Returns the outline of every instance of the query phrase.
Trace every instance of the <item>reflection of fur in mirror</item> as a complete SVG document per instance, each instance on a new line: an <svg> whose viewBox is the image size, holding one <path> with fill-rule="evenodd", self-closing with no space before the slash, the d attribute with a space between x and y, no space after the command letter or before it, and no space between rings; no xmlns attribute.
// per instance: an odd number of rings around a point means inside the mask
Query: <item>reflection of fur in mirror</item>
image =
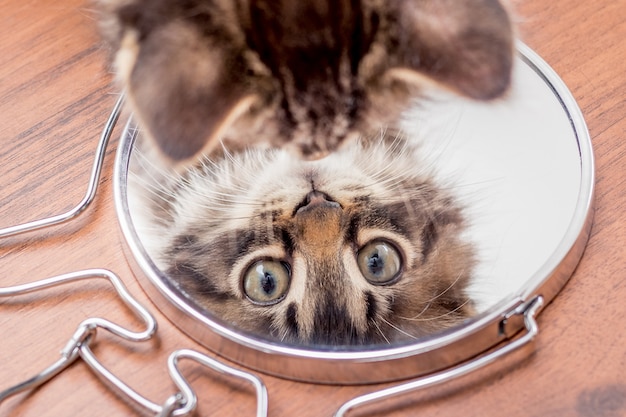
<svg viewBox="0 0 626 417"><path fill-rule="evenodd" d="M141 237L161 268L196 302L223 319L245 329L291 342L309 342L317 344L344 344L383 343L422 336L456 324L471 315L473 306L465 291L473 266L472 248L459 237L463 229L463 216L452 195L437 184L416 158L416 149L399 136L383 135L371 141L356 141L320 161L300 162L283 150L253 150L202 161L201 165L179 176L175 174L163 175L151 165L150 158L140 157L134 173L136 184L129 192L150 210L142 212L151 224L141 230Z"/></svg>
<svg viewBox="0 0 626 417"><path fill-rule="evenodd" d="M473 313L473 304L465 292L473 267L473 249L461 239L464 217L450 189L441 186L421 162L415 140L398 133L398 119L427 79L470 98L490 99L504 92L509 83L513 49L510 22L499 1L318 1L291 2L195 0L177 1L103 0L103 32L114 50L117 68L141 128L142 155L134 173L137 186L130 191L142 218L141 237L158 264L184 292L217 316L244 329L288 342L333 345L380 343L416 338L457 324ZM207 154L177 173L159 165L156 149L173 159L188 160L201 149Z"/></svg>

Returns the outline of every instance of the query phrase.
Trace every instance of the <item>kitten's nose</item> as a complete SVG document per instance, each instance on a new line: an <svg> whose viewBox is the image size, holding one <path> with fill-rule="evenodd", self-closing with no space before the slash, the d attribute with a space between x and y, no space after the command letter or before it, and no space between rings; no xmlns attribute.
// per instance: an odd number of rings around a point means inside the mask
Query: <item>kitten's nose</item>
<svg viewBox="0 0 626 417"><path fill-rule="evenodd" d="M333 200L330 196L325 193L315 190L313 190L307 194L301 203L299 203L294 212L294 214L305 212L311 210L315 208L320 208L324 207L329 208L341 208L341 205L337 202Z"/></svg>

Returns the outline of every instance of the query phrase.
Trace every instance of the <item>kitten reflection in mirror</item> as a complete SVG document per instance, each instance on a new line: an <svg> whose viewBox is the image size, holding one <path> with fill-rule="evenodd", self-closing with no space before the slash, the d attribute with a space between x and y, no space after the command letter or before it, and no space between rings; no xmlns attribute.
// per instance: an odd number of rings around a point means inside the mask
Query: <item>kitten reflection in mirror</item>
<svg viewBox="0 0 626 417"><path fill-rule="evenodd" d="M130 194L142 242L160 267L182 291L214 315L245 330L290 343L321 345L363 345L411 340L459 324L475 312L466 290L475 261L472 246L462 238L466 220L450 186L442 185L420 159L418 141L430 139L407 137L400 129L401 114L433 84L475 100L489 100L503 95L509 85L513 56L513 36L507 10L496 0L308 0L101 0L103 32L113 52L115 67L140 127L138 160L134 162Z"/></svg>

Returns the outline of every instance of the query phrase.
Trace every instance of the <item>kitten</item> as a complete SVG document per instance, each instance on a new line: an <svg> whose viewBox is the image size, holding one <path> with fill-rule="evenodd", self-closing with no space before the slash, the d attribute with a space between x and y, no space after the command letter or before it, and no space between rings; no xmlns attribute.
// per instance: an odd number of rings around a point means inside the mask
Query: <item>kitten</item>
<svg viewBox="0 0 626 417"><path fill-rule="evenodd" d="M435 182L430 171L418 162L418 147L402 137L384 133L370 139L359 138L318 161L299 161L284 149L251 149L218 157L204 157L198 165L180 174L164 171L153 163L154 158L141 153L131 167L132 177L129 193L138 231L147 250L170 281L199 306L237 328L285 342L315 345L354 345L390 343L415 339L460 323L475 312L466 290L474 263L473 249L459 236L464 229L463 213L449 191Z"/></svg>
<svg viewBox="0 0 626 417"><path fill-rule="evenodd" d="M511 23L505 8L495 0L97 0L100 4L102 31L114 56L115 66L135 115L151 140L171 159L178 161L190 160L202 150L209 153L223 143L236 151L252 144L283 147L306 159L320 158L360 135L396 121L411 97L419 93L424 84L433 82L473 99L490 99L501 95L509 85L514 47Z"/></svg>
<svg viewBox="0 0 626 417"><path fill-rule="evenodd" d="M134 180L130 191L143 242L159 266L183 292L213 315L244 330L289 343L316 345L363 345L411 340L456 325L475 313L466 291L474 263L473 247L461 238L465 221L455 197L420 162L416 138L404 138L398 130L401 113L430 82L471 98L486 100L502 95L509 86L513 52L511 23L505 10L497 0L344 0L340 1L240 0L116 0L102 3L104 32L114 53L115 65L141 129L138 142L144 156L133 164ZM155 149L186 165L172 169L155 157Z"/></svg>

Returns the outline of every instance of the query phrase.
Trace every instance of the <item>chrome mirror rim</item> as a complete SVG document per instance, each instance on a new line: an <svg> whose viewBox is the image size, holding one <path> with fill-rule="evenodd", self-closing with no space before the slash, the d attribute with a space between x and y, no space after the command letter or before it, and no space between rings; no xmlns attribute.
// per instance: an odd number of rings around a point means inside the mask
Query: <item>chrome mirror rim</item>
<svg viewBox="0 0 626 417"><path fill-rule="evenodd" d="M150 260L140 243L131 221L127 198L127 174L135 131L130 119L120 141L115 162L114 185L115 204L128 261L142 287L162 313L184 332L214 352L246 367L285 378L322 383L360 384L405 379L444 369L479 354L512 336L523 327L523 323L508 319L518 307L539 294L548 303L567 282L582 255L590 233L593 213L594 163L590 137L582 114L570 92L559 77L543 60L524 44L518 44L520 59L537 73L558 98L568 116L579 147L581 167L581 180L575 212L565 235L548 260L519 290L463 325L411 344L381 348L358 350L320 350L286 346L241 333L225 325L189 304L163 277Z"/></svg>

